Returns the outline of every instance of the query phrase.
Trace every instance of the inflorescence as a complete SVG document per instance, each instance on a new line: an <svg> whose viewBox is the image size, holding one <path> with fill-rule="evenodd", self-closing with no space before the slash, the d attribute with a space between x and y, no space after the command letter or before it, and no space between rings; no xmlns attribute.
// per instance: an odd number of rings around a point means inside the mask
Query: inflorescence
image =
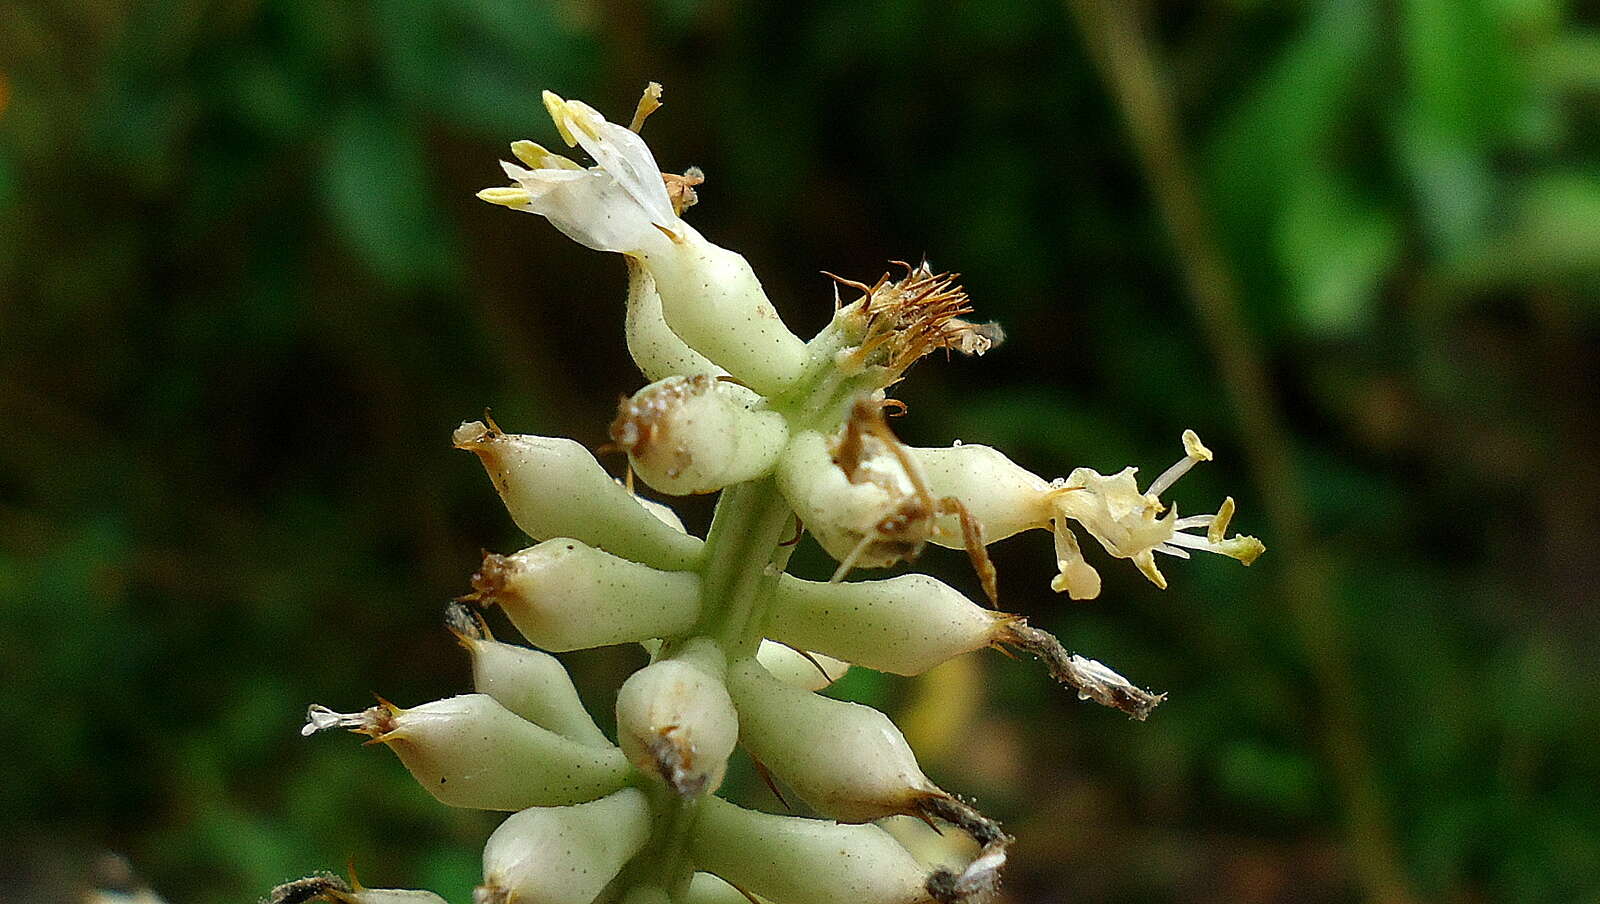
<svg viewBox="0 0 1600 904"><path fill-rule="evenodd" d="M999 607L1000 593L987 545L1030 528L1053 533L1058 573L1051 588L1082 600L1099 595L1101 578L1078 544L1079 530L1165 588L1154 554L1220 553L1249 565L1264 549L1255 537L1227 535L1233 499L1206 515L1183 517L1160 494L1211 453L1191 430L1183 433L1184 457L1141 491L1133 467L1108 476L1083 467L1048 481L982 444L919 449L900 442L885 419L889 390L916 360L935 352L984 355L1004 339L998 326L965 320L974 308L954 275L907 263L869 283L835 276L833 321L808 343L787 330L743 257L710 242L682 219L705 176L662 173L638 130L661 102L653 84L626 128L579 102L543 97L562 138L594 159L590 167L521 140L503 167L511 185L479 193L491 203L539 215L585 247L622 254L629 265L626 344L649 384L624 401L611 427L612 449L628 455L628 480L616 481L587 449L568 439L508 434L491 421L463 423L453 443L479 457L516 524L538 543L511 555L488 554L445 623L471 657L475 692L408 708L384 702L353 715L311 706L304 733L344 727L391 748L426 789L446 805L512 812L487 841L475 904L950 904L983 900L996 886L1010 840L999 825L925 777L900 731L879 711L818 694L853 665L911 676L965 653L992 646L1031 653L1077 695L1143 719L1163 700ZM596 727L554 652L641 643L652 656L617 692L615 741ZM715 797L735 748L822 818L758 813ZM914 560L928 543L967 551L990 606L921 573L852 583L849 573ZM877 822L899 815L954 827L972 838L978 852L960 869L927 866ZM275 889L271 903L442 904L432 892L368 889L322 873ZM707 537L691 536L670 508L634 493L633 476L665 495L722 493ZM809 533L839 564L831 581L802 581L784 570L800 532ZM498 641L474 607L498 607L533 647Z"/></svg>

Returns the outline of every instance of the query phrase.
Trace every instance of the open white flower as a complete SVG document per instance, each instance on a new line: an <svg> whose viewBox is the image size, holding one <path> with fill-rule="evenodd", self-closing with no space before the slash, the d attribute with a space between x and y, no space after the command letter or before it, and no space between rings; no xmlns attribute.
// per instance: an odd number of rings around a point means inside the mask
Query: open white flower
<svg viewBox="0 0 1600 904"><path fill-rule="evenodd" d="M1114 556L1130 559L1157 587L1166 588L1166 581L1154 562L1156 552L1188 559L1191 548L1230 556L1249 566L1265 549L1259 540L1250 536L1224 537L1236 505L1229 496L1214 515L1181 517L1158 497L1197 463L1213 457L1191 429L1183 433L1185 455L1141 492L1136 481L1137 468L1130 467L1108 477L1086 467L1073 470L1068 478L1047 482L992 448L976 445L911 450L925 469L931 494L959 498L982 527L987 543L1030 529L1050 529L1054 534L1059 573L1052 581L1052 588L1081 600L1099 596L1101 577L1085 558L1070 522L1076 522ZM960 532L948 516L930 538L933 543L958 547ZM1185 532L1205 527L1205 534Z"/></svg>
<svg viewBox="0 0 1600 904"><path fill-rule="evenodd" d="M479 199L543 216L570 238L595 250L635 254L665 241L681 227L655 159L642 137L627 128L610 122L590 106L579 101L567 101L547 90L543 95L544 103L562 136L571 145L581 146L597 163L588 169L529 140L512 143L511 151L527 168L502 160L502 167L515 186L479 191Z"/></svg>
<svg viewBox="0 0 1600 904"><path fill-rule="evenodd" d="M645 94L632 128L609 122L592 107L545 91L543 100L563 139L587 152L597 164L588 168L529 141L514 142L512 152L525 166L501 162L513 186L487 189L477 195L485 201L543 216L567 236L592 249L625 254L640 262L656 293L630 292L630 335L649 338L654 350L633 349L643 368L659 379L664 344L670 358L698 373L707 369L696 355L764 395L779 394L796 380L805 360L805 344L785 327L744 257L710 242L678 215L693 198L692 188L703 176L694 170L684 176L665 175L636 129L657 102L658 85ZM676 335L693 354L688 356L668 338ZM668 181L678 190L679 204L675 205Z"/></svg>
<svg viewBox="0 0 1600 904"><path fill-rule="evenodd" d="M1233 557L1248 566L1265 548L1258 539L1250 536L1223 537L1235 507L1231 496L1225 500L1216 514L1179 518L1176 506L1168 506L1158 498L1197 462L1211 460L1212 454L1191 429L1182 435L1186 455L1140 492L1135 479L1137 468L1129 467L1109 477L1087 468L1076 468L1062 485L1052 488L1051 503L1054 513L1061 573L1052 583L1054 590L1066 590L1075 598L1091 598L1099 592L1099 578L1084 561L1066 520L1076 521L1112 555L1130 559L1152 583L1165 590L1167 583L1154 561L1155 551L1188 559L1187 549L1198 549ZM1203 536L1182 531L1203 527L1208 531Z"/></svg>

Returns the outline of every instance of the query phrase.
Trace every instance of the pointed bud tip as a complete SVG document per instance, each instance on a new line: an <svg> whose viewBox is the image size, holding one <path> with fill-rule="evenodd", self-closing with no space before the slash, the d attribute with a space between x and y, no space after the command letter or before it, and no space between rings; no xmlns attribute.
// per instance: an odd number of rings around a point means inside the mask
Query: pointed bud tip
<svg viewBox="0 0 1600 904"><path fill-rule="evenodd" d="M471 451L475 451L477 447L494 437L493 431L481 421L466 421L459 426L452 432L452 442L455 448Z"/></svg>
<svg viewBox="0 0 1600 904"><path fill-rule="evenodd" d="M446 629L454 635L461 644L469 649L476 643L486 640L491 640L492 636L482 618L460 601L453 601L447 605L444 618Z"/></svg>
<svg viewBox="0 0 1600 904"><path fill-rule="evenodd" d="M473 574L470 580L474 592L469 597L485 605L494 605L500 595L504 592L507 581L514 567L509 557L493 553L485 553L482 565L478 571Z"/></svg>

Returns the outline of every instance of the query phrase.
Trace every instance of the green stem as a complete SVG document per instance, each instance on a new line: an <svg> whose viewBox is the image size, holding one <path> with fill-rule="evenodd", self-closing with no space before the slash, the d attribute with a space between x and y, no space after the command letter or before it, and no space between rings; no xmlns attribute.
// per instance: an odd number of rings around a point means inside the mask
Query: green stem
<svg viewBox="0 0 1600 904"><path fill-rule="evenodd" d="M762 638L773 587L786 564L792 547L782 545L794 528L794 515L771 477L725 488L720 499L705 544L702 568L701 617L693 636L712 638L729 661L754 655ZM675 898L682 894L694 870L687 853L688 839L699 814L702 798L682 798L659 782L646 780L642 785L652 797L656 823L652 845L628 873L648 877ZM656 659L677 657L690 637L664 644Z"/></svg>
<svg viewBox="0 0 1600 904"><path fill-rule="evenodd" d="M656 654L656 660L677 657L692 638L703 637L713 639L728 662L755 656L763 639L774 589L792 553L800 526L790 506L779 490L775 478L770 476L725 488L719 499L701 558L701 617L691 636L667 642ZM678 899L692 876L693 865L687 854L688 839L700 810L701 798L683 799L656 781L643 783L652 798L656 821L653 844L630 868L625 878L646 877ZM834 365L833 356L845 341L834 328L815 341L811 364L794 390L774 408L783 411L796 431L825 424L871 381L841 376Z"/></svg>
<svg viewBox="0 0 1600 904"><path fill-rule="evenodd" d="M702 575L702 618L698 633L713 638L730 660L754 654L761 639L772 588L787 561L790 546L780 546L794 529L794 514L770 477L725 489L706 540L706 561Z"/></svg>

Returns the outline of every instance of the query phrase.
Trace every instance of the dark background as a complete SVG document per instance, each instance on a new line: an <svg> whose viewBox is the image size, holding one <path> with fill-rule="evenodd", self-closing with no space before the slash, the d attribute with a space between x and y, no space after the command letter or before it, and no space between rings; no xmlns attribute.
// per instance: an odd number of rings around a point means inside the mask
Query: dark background
<svg viewBox="0 0 1600 904"><path fill-rule="evenodd" d="M1593 6L1550 0L1192 0L1122 7L1109 0L838 0L820 3L189 0L6 0L0 11L0 840L0 900L66 901L101 851L121 852L173 904L249 901L283 879L352 862L368 884L426 886L465 902L493 816L435 805L388 754L343 737L297 737L307 702L359 709L374 691L409 705L466 689L464 657L436 624L485 549L523 545L473 459L448 447L451 428L490 405L505 428L601 443L617 397L639 387L621 341L623 267L567 241L542 221L476 202L513 138L560 144L537 99L546 86L626 121L646 79L664 82L667 105L644 130L664 168L708 173L691 220L713 240L746 253L795 331L810 335L832 308L822 269L869 280L899 257L960 271L982 317L1004 323L1011 341L983 360L925 361L901 389L912 443L990 442L1046 476L1138 464L1148 479L1178 456L1180 430L1193 426L1218 454L1173 493L1186 513L1237 496L1239 529L1262 536L1270 552L1248 571L1220 558L1166 563L1165 593L1093 548L1107 591L1087 605L1049 594L1049 539L1036 533L997 546L1004 603L1172 699L1145 725L1073 700L1031 663L983 655L915 682L854 672L840 690L898 713L936 781L974 796L1019 836L1006 894L1011 902L1592 901L1600 894L1600 683L1596 677L1597 343L1600 333L1600 20ZM613 649L568 657L598 713L642 653ZM926 566L975 591L961 555L935 551ZM734 797L777 806L741 771ZM813 546L799 568L825 569Z"/></svg>

